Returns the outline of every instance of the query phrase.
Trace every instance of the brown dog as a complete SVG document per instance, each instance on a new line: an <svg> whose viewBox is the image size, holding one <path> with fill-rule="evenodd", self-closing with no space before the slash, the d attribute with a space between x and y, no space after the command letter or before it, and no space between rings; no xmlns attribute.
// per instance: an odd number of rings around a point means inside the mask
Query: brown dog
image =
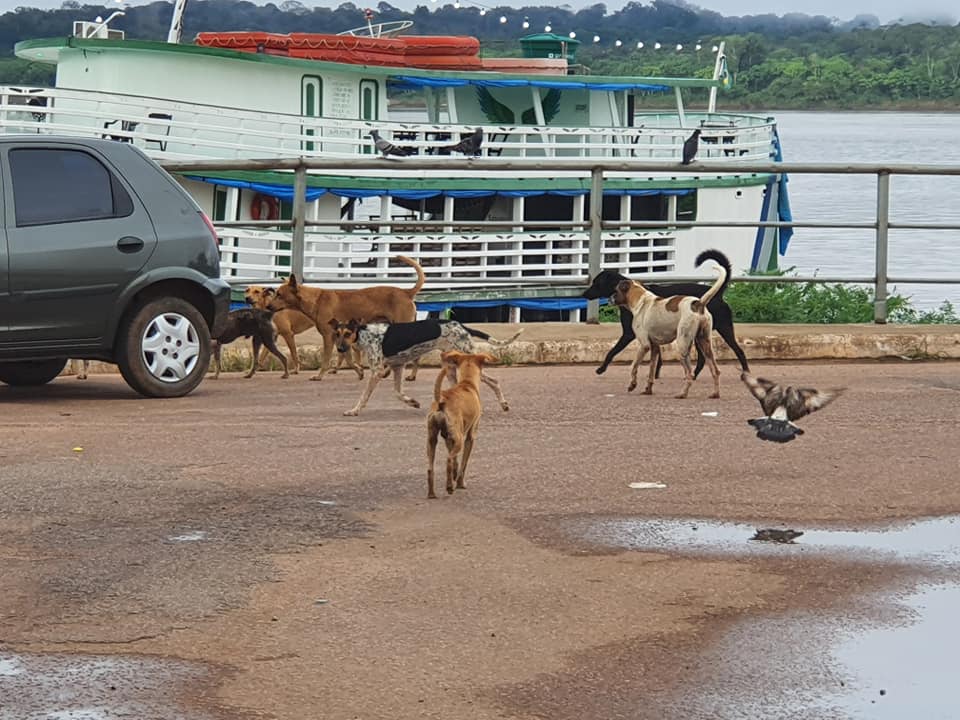
<svg viewBox="0 0 960 720"><path fill-rule="evenodd" d="M464 476L476 437L482 410L479 394L479 384L484 365L498 362L496 358L487 354L467 354L456 351L448 351L441 354L442 366L435 384L435 394L439 392L439 399L433 403L427 419L428 498L436 498L434 486L434 464L439 434L444 437L448 452L446 471L446 489L448 494L454 493L454 482L459 490L465 488ZM454 387L440 391L443 381L448 376L448 362L456 363L459 382Z"/></svg>
<svg viewBox="0 0 960 720"><path fill-rule="evenodd" d="M314 327L314 321L300 311L289 308L274 313L273 322L278 334L285 341L290 353L289 373L298 374L300 361L294 336ZM260 309L267 310L270 302L276 295L276 290L271 287L252 285L246 288L244 297L247 304ZM349 355L341 354L336 368L329 370L334 375L340 367L347 363L363 380L364 374L360 352L355 350ZM257 363L262 370L269 351L264 345Z"/></svg>
<svg viewBox="0 0 960 720"><path fill-rule="evenodd" d="M267 307L277 312L287 309L297 310L311 319L324 340L323 356L320 369L310 380L321 380L330 367L332 355L335 346L331 321L340 318L373 318L388 323L411 322L416 319L416 306L413 299L424 285L425 276L421 267L415 260L402 256L397 256L398 260L414 268L419 276L413 288L407 289L390 286L376 286L354 290L328 290L304 285L292 274L277 288ZM415 379L417 367L415 362L408 379Z"/></svg>
<svg viewBox="0 0 960 720"><path fill-rule="evenodd" d="M638 345L637 354L631 369L631 381L627 391L636 389L638 367L648 347L651 352L648 380L643 394L651 394L660 353L660 346L675 341L685 373L684 387L676 397L685 398L694 379L690 358L690 351L695 342L699 352L706 360L714 381L714 392L708 397L719 398L719 370L714 355L712 343L712 316L706 307L723 286L727 275L724 266L718 265L719 277L701 298L679 295L663 298L647 290L641 283L626 279L619 282L611 299L615 304L628 308L633 316L633 328Z"/></svg>

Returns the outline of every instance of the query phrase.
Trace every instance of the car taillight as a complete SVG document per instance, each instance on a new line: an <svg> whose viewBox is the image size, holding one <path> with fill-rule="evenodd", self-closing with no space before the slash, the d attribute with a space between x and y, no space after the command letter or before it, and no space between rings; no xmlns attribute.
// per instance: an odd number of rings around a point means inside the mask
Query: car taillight
<svg viewBox="0 0 960 720"><path fill-rule="evenodd" d="M201 211L201 215L207 227L211 234L215 247L219 248L219 239L217 231L211 219L207 215L206 213Z"/></svg>

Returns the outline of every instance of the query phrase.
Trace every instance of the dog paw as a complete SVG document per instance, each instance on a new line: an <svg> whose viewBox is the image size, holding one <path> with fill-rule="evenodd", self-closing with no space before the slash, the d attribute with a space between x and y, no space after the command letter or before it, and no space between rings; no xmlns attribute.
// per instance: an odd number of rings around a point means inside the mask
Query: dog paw
<svg viewBox="0 0 960 720"><path fill-rule="evenodd" d="M501 407L502 411L507 412L510 408L508 403L504 402L505 403L501 403Z"/></svg>
<svg viewBox="0 0 960 720"><path fill-rule="evenodd" d="M314 375L309 378L310 381L320 381L323 379L323 375Z"/></svg>
<svg viewBox="0 0 960 720"><path fill-rule="evenodd" d="M652 393L652 388L648 387L641 393L644 395L652 396L653 392Z"/></svg>
<svg viewBox="0 0 960 720"><path fill-rule="evenodd" d="M628 392L631 392L635 390L637 386L637 384L636 383L632 383L627 387Z"/></svg>
<svg viewBox="0 0 960 720"><path fill-rule="evenodd" d="M360 413L356 410L347 410L349 411L344 411L343 415L346 416L356 416Z"/></svg>
<svg viewBox="0 0 960 720"><path fill-rule="evenodd" d="M601 366L595 369L595 374L600 375L604 374L607 368L605 366Z"/></svg>
<svg viewBox="0 0 960 720"><path fill-rule="evenodd" d="M413 399L410 399L407 404L414 408L418 408L418 410L421 406L419 402Z"/></svg>

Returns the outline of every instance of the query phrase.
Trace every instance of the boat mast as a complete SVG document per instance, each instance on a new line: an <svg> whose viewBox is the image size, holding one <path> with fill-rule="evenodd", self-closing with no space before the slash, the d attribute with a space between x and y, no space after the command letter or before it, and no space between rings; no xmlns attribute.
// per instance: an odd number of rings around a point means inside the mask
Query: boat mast
<svg viewBox="0 0 960 720"><path fill-rule="evenodd" d="M725 63L725 55L724 51L725 45L725 41L721 41L717 52L713 77L714 81L719 80L722 69ZM717 86L712 86L709 92L708 113L714 113L715 111L717 92Z"/></svg>
<svg viewBox="0 0 960 720"><path fill-rule="evenodd" d="M183 22L183 16L187 0L176 0L167 39L167 43L179 44L181 39Z"/></svg>

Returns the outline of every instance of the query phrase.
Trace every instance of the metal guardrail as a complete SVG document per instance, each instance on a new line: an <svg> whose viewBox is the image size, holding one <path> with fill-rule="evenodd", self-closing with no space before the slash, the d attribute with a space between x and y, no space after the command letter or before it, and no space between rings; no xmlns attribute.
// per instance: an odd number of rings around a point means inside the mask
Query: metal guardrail
<svg viewBox="0 0 960 720"><path fill-rule="evenodd" d="M569 223L570 228L588 228L590 232L589 275L594 277L600 269L603 229L645 229L663 227L663 221L601 222L602 190L605 176L615 172L633 174L675 172L713 176L759 174L850 174L875 175L877 179L876 215L874 222L854 223L810 222L741 222L669 221L671 227L690 227L694 226L870 229L875 231L875 274L871 276L736 276L734 280L749 282L854 283L873 285L875 294L874 322L882 324L887 322L888 285L892 283L929 284L960 284L960 275L944 277L890 277L888 270L889 231L893 229L960 230L960 224L936 223L895 223L890 221L890 176L898 175L960 176L960 166L927 164L829 163L737 163L733 168L729 162L695 162L683 167L674 162L577 160L573 159L526 160L522 159L424 159L404 158L402 165L406 170L439 170L531 171L576 172L591 175L591 198L589 220ZM307 171L382 170L388 161L381 159L334 160L309 158L289 159L270 159L256 160L160 161L168 172L183 173L208 171L255 170L293 171L294 194L292 220L288 221L221 223L225 226L290 226L292 231L291 271L302 276L304 264L305 230L309 224L324 224L305 221ZM438 227L516 226L515 222L502 223L435 221ZM586 321L596 322L599 311L599 301L589 301ZM657 277L659 281L703 280L672 275ZM530 286L551 286L552 282L537 278ZM571 286L569 279L558 279L556 288ZM523 279L510 280L511 286L524 286ZM421 228L432 221L414 223ZM552 222L553 228L567 224ZM403 222L393 222L392 226L401 227Z"/></svg>

